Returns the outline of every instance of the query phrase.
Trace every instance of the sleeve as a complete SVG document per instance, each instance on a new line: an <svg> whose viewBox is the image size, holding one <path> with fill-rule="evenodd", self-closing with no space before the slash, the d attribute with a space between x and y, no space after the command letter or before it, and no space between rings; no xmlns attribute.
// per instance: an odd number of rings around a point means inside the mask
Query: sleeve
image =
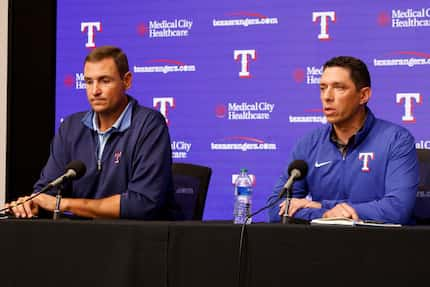
<svg viewBox="0 0 430 287"><path fill-rule="evenodd" d="M323 215L328 209L324 208L303 208L299 210L294 214L294 218L297 218L310 221L311 220L318 218L321 218Z"/></svg>
<svg viewBox="0 0 430 287"><path fill-rule="evenodd" d="M269 222L279 222L282 218L278 215L279 209L279 205L282 201L278 198L281 190L285 183L288 179L288 166L287 166L277 182L272 193L267 200L267 204L273 204L269 210ZM315 218L320 218L327 209L325 208L304 208L299 210L294 214L294 218L304 219L305 220L311 220ZM308 194L308 190L306 186L306 182L303 178L302 180L296 181L293 186L293 191L292 198L304 198ZM279 204L275 204L276 201ZM284 197L282 200L286 199Z"/></svg>
<svg viewBox="0 0 430 287"><path fill-rule="evenodd" d="M349 203L356 211L362 220L371 219L385 222L405 224L410 223L410 219L414 208L418 183L419 178L418 161L415 146L415 139L407 132L396 136L393 141L387 166L385 181L385 194L383 198L369 202L353 204Z"/></svg>
<svg viewBox="0 0 430 287"><path fill-rule="evenodd" d="M279 195L284 185L288 179L288 166L286 166L284 170L275 185L272 193L269 197L267 201L267 205L272 205L269 209L269 222L279 222L282 218L278 215L279 209L279 205L282 201L279 199ZM294 216L294 218L309 220L312 218L322 217L318 215L321 214L325 211L321 209L310 208L306 208L298 211ZM306 182L306 178L295 182L293 188L292 197L297 198L304 198L308 194L308 190ZM304 159L308 158L305 154L309 154L301 147L307 147L306 138L295 146L292 153L290 157L290 162L297 159Z"/></svg>
<svg viewBox="0 0 430 287"><path fill-rule="evenodd" d="M326 209L327 210L328 210L334 207L338 204L347 202L348 201L344 199L340 200L336 199L338 200L322 200L321 203L322 207Z"/></svg>
<svg viewBox="0 0 430 287"><path fill-rule="evenodd" d="M169 202L173 199L173 190L171 165L172 161L171 154L170 138L167 126L164 117L158 113L153 113L148 119L141 132L133 158L132 175L125 192L121 194L120 207L120 217L123 218L153 220L158 219L165 219Z"/></svg>

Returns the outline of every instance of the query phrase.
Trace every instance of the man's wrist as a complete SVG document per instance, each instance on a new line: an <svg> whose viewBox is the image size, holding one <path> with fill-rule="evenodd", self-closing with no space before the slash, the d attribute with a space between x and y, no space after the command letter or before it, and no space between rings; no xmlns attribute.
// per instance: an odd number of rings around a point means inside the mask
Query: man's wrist
<svg viewBox="0 0 430 287"><path fill-rule="evenodd" d="M322 208L322 204L321 203L316 201L312 201L311 204L310 208L311 207L314 208Z"/></svg>
<svg viewBox="0 0 430 287"><path fill-rule="evenodd" d="M60 208L61 212L69 211L70 207L69 204L70 206L70 202L68 198L63 198L61 201Z"/></svg>

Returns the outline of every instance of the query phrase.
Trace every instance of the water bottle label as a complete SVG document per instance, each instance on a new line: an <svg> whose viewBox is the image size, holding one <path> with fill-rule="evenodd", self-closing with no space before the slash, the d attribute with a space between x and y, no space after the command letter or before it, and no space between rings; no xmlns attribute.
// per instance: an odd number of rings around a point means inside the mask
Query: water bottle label
<svg viewBox="0 0 430 287"><path fill-rule="evenodd" d="M251 195L252 189L249 187L242 187L238 186L237 189L237 195Z"/></svg>
<svg viewBox="0 0 430 287"><path fill-rule="evenodd" d="M252 201L251 197L247 195L238 195L236 199L235 207L234 212L234 223L241 224L243 224L247 219L248 224L252 222L252 218L247 218L251 213L251 209Z"/></svg>
<svg viewBox="0 0 430 287"><path fill-rule="evenodd" d="M252 201L251 197L242 195L237 197L237 201L240 206L241 207L245 207L245 209L250 209L250 208Z"/></svg>

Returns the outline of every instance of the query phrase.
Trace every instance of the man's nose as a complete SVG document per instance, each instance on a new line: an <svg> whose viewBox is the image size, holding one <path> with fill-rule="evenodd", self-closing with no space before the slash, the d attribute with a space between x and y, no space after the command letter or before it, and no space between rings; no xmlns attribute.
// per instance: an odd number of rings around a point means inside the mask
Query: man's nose
<svg viewBox="0 0 430 287"><path fill-rule="evenodd" d="M94 81L92 84L91 90L91 94L94 95L96 95L100 93L101 92L99 83L97 82L99 81Z"/></svg>
<svg viewBox="0 0 430 287"><path fill-rule="evenodd" d="M321 91L321 100L324 101L329 101L333 100L333 93L332 89L328 88L327 88Z"/></svg>

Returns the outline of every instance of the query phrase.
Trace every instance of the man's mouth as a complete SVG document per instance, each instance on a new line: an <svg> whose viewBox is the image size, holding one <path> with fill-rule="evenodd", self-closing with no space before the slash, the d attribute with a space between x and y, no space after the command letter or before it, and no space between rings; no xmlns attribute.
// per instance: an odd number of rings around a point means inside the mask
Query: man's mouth
<svg viewBox="0 0 430 287"><path fill-rule="evenodd" d="M325 115L332 115L337 111L333 108L329 107L324 107L324 108L323 110Z"/></svg>

